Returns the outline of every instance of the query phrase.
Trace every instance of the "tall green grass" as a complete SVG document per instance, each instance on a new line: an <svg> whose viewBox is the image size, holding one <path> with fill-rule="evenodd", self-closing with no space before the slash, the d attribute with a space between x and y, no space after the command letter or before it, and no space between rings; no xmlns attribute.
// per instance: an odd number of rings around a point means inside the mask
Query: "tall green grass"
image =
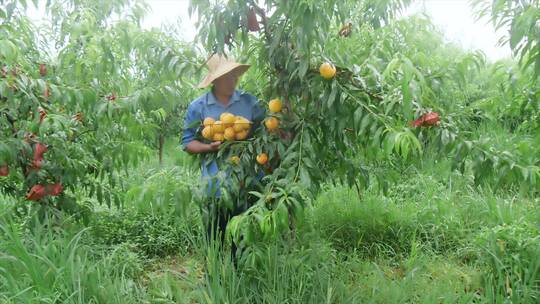
<svg viewBox="0 0 540 304"><path fill-rule="evenodd" d="M418 261L435 257L452 260L457 268L463 267L475 269L482 285L477 286L474 297L478 301L484 301L489 303L509 301L515 303L537 303L540 299L540 274L539 270L540 242L539 232L540 212L537 199L518 190L507 189L503 192L495 192L489 186L475 187L471 179L458 173L447 173L447 162L424 164L423 171L407 172L385 196L376 191L369 190L360 198L355 190L340 186L332 187L318 198L308 216L310 226L319 232L320 237L330 242L332 246L348 255L359 255L362 259L373 260L385 259L404 262L413 258ZM444 173L437 175L438 169Z"/></svg>
<svg viewBox="0 0 540 304"><path fill-rule="evenodd" d="M41 227L35 227L31 232L4 217L0 225L0 302L7 303L138 303L137 299L141 293L136 278L138 274L137 268L138 262L136 257L127 255L123 250L115 250L106 255L97 254L96 250L84 244L84 238L88 232L85 228L77 232L73 231L55 229L56 223L45 221Z"/></svg>
<svg viewBox="0 0 540 304"><path fill-rule="evenodd" d="M324 191L306 211L305 221L297 226L296 239L253 245L236 266L231 262L229 248L206 243L197 206L179 195L175 183L181 188L199 175L173 142L168 142L163 168L152 161L134 169L124 180L127 193L149 189L159 189L154 196L131 196L122 210L102 208L94 216L87 227L71 219L60 216L37 219L32 212L15 213L15 201L3 201L0 219L0 303L506 303L538 303L540 296L540 250L539 245L540 213L538 199L511 188L493 190L487 185L476 187L469 173L462 174L450 171L448 162L430 160L403 168L379 168L399 178L384 196L374 186L361 193L340 185L326 185ZM184 204L180 213L177 204Z"/></svg>

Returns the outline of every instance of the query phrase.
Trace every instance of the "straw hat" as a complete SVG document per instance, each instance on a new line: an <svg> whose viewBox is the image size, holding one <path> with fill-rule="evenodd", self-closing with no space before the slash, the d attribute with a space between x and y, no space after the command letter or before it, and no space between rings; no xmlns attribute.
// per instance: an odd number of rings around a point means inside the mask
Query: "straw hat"
<svg viewBox="0 0 540 304"><path fill-rule="evenodd" d="M208 68L208 73L204 79L199 83L198 88L204 88L211 84L214 80L236 69L242 74L251 66L247 64L241 64L227 58L221 55L215 54L209 58L207 62Z"/></svg>

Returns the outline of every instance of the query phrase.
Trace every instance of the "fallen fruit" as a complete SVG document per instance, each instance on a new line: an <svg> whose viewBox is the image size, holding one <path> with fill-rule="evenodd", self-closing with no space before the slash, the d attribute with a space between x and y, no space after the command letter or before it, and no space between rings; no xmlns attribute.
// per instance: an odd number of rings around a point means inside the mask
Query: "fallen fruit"
<svg viewBox="0 0 540 304"><path fill-rule="evenodd" d="M326 62L321 65L319 70L322 77L326 79L333 79L336 73L336 69L334 65L330 63Z"/></svg>
<svg viewBox="0 0 540 304"><path fill-rule="evenodd" d="M257 163L260 163L258 164L263 165L267 163L268 159L268 157L266 153L262 153L258 155L257 155L256 159Z"/></svg>
<svg viewBox="0 0 540 304"><path fill-rule="evenodd" d="M268 106L271 113L276 113L281 111L283 105L280 99L274 99L270 101Z"/></svg>
<svg viewBox="0 0 540 304"><path fill-rule="evenodd" d="M273 117L270 117L266 119L265 124L266 128L270 131L272 131L276 130L279 126L279 121L277 118Z"/></svg>

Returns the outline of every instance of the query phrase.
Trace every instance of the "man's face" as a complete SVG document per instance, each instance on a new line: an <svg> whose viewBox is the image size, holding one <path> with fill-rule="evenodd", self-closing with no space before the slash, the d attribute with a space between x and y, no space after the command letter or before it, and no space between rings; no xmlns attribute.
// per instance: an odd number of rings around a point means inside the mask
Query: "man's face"
<svg viewBox="0 0 540 304"><path fill-rule="evenodd" d="M231 95L233 94L238 82L241 73L236 69L218 78L213 81L215 91L220 94L227 95Z"/></svg>

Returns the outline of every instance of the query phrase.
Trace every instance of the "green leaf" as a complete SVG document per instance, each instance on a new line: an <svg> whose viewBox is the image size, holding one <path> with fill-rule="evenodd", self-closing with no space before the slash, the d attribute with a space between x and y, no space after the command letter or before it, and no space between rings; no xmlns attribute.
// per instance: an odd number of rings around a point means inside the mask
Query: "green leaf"
<svg viewBox="0 0 540 304"><path fill-rule="evenodd" d="M410 120L413 116L412 109L412 96L410 88L411 81L412 79L412 75L410 69L407 67L404 71L404 76L401 82L401 88L403 96L403 113L406 119Z"/></svg>
<svg viewBox="0 0 540 304"><path fill-rule="evenodd" d="M363 108L360 105L355 111L353 115L353 121L354 127L357 131L360 127L360 124L362 117L363 112L362 111Z"/></svg>
<svg viewBox="0 0 540 304"><path fill-rule="evenodd" d="M396 140L396 134L395 132L391 132L385 137L384 146L384 150L386 155L389 156L392 152L394 148Z"/></svg>
<svg viewBox="0 0 540 304"><path fill-rule="evenodd" d="M309 174L305 167L301 167L300 170L300 180L303 185L304 183L304 186L309 187L311 186L311 179Z"/></svg>
<svg viewBox="0 0 540 304"><path fill-rule="evenodd" d="M6 61L11 62L17 61L16 60L18 55L17 54L17 47L10 40L4 39L0 41L0 56L4 57Z"/></svg>
<svg viewBox="0 0 540 304"><path fill-rule="evenodd" d="M301 61L299 69L299 77L301 78L305 77L306 74L309 68L309 60L305 59Z"/></svg>
<svg viewBox="0 0 540 304"><path fill-rule="evenodd" d="M361 124L360 123L360 128L359 133L363 135L364 134L366 129L371 121L371 114L366 114L363 118Z"/></svg>
<svg viewBox="0 0 540 304"><path fill-rule="evenodd" d="M174 56L169 63L168 66L169 71L174 71L174 67L179 60L180 58L178 56Z"/></svg>
<svg viewBox="0 0 540 304"><path fill-rule="evenodd" d="M327 107L331 109L336 99L336 96L338 91L337 86L335 80L332 84L331 91L327 103Z"/></svg>

